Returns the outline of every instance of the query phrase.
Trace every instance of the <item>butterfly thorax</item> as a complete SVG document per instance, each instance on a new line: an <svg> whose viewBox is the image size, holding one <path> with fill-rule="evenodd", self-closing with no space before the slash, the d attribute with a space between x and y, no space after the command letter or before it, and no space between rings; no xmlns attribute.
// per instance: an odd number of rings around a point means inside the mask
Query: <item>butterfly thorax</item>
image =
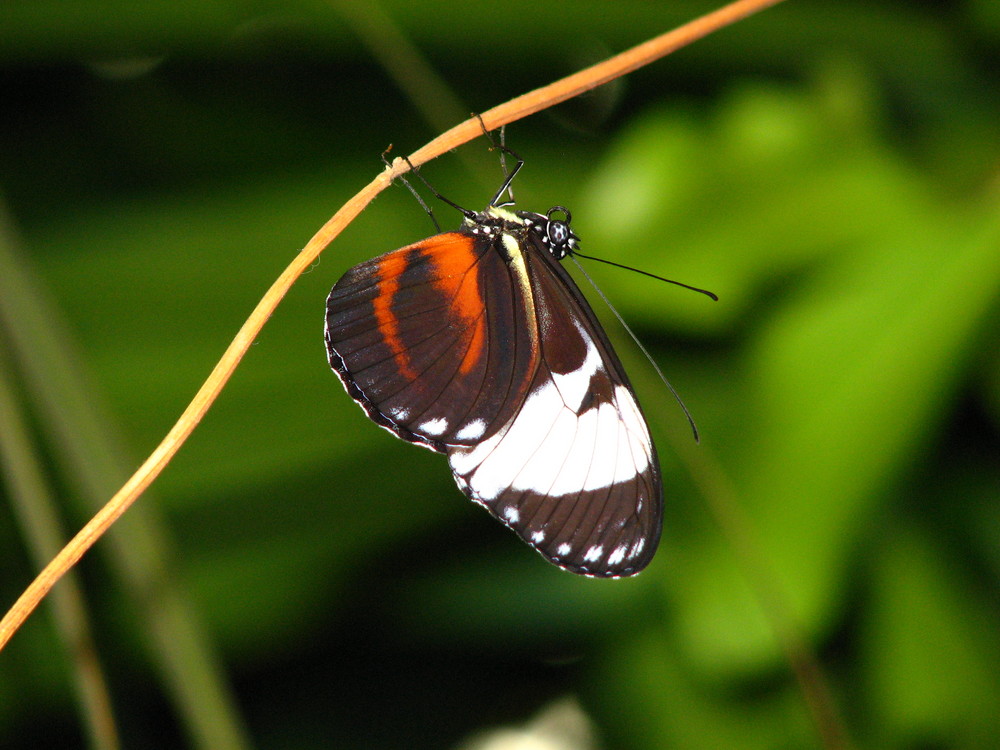
<svg viewBox="0 0 1000 750"><path fill-rule="evenodd" d="M571 213L562 206L555 206L545 214L527 211L512 211L507 208L490 206L484 211L466 218L462 229L476 236L485 236L490 239L499 239L508 247L520 247L525 240L530 238L540 244L557 260L561 260L576 249L579 240L570 227ZM563 214L564 218L554 218L553 214ZM511 239L504 241L505 236Z"/></svg>

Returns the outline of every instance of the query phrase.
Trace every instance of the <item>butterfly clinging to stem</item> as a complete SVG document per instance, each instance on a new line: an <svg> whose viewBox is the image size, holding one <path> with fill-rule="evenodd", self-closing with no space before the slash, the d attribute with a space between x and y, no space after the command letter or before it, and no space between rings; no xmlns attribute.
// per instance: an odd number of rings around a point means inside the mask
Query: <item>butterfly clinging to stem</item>
<svg viewBox="0 0 1000 750"><path fill-rule="evenodd" d="M572 229L570 211L558 205L543 213L519 210L502 199L524 162L501 143L500 149L518 160L483 212L464 209L434 193L464 214L462 225L352 267L334 286L327 300L325 338L330 365L371 420L403 439L446 455L458 487L553 563L571 572L596 577L634 576L652 560L660 538L663 496L660 469L650 432L624 368L590 305L560 261L577 250L579 239Z"/></svg>

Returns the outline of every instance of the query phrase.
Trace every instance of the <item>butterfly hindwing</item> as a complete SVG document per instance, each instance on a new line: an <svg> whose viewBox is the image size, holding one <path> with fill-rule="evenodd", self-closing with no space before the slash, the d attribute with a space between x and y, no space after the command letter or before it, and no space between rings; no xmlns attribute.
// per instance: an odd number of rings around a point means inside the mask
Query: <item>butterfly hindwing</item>
<svg viewBox="0 0 1000 750"><path fill-rule="evenodd" d="M654 554L659 539L662 509L662 488L655 449L628 380L597 319L571 277L531 232L524 235L519 243L530 285L532 314L540 356L521 407L506 428L477 445L448 448L450 464L461 489L495 515L551 561L573 572L602 577L630 576L645 567Z"/></svg>

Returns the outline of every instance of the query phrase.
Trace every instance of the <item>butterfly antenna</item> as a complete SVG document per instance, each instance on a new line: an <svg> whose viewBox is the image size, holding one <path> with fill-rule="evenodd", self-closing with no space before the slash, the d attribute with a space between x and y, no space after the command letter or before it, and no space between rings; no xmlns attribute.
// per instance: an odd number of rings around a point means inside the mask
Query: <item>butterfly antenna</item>
<svg viewBox="0 0 1000 750"><path fill-rule="evenodd" d="M585 255L574 249L571 254L579 257L599 262L634 272L693 291L706 295L714 301L718 301L718 296L710 291L692 286L673 280L662 277L647 271L594 256Z"/></svg>
<svg viewBox="0 0 1000 750"><path fill-rule="evenodd" d="M695 442L700 443L698 428L690 412L677 391L667 379L661 369L646 348L607 297L583 267L576 259L576 255L586 258L590 258L575 251L570 256L573 262L636 344L650 363L661 380L673 396L683 412L692 430ZM704 293L714 298L712 293L691 287L687 287ZM607 261L613 266L618 264ZM646 274L657 278L653 274Z"/></svg>

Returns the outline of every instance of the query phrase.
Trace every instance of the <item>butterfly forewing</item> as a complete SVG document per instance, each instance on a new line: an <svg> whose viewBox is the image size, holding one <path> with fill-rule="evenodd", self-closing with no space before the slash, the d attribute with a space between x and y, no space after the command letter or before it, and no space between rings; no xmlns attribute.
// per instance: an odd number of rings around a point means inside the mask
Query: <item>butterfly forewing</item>
<svg viewBox="0 0 1000 750"><path fill-rule="evenodd" d="M327 302L326 337L329 360L351 396L361 404L370 418L404 439L441 451L444 445L474 444L504 426L518 406L534 355L526 340L525 305L508 267L486 239L463 231L439 235L363 263L348 271L333 288Z"/></svg>

